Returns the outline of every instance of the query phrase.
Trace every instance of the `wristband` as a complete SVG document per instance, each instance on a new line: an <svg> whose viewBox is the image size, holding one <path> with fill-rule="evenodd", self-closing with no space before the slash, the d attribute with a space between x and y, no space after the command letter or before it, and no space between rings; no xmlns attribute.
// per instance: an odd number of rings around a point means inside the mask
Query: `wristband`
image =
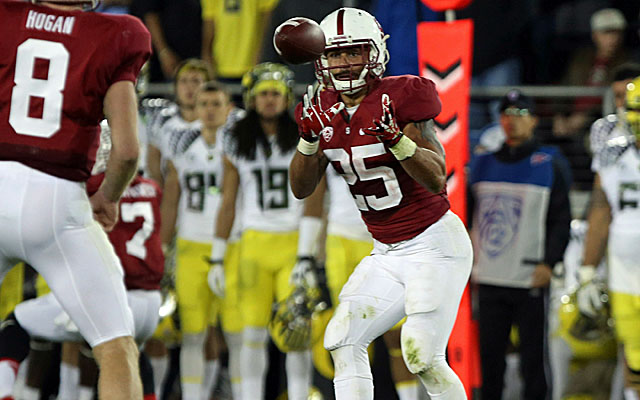
<svg viewBox="0 0 640 400"><path fill-rule="evenodd" d="M322 219L315 217L305 216L301 218L299 229L299 234L297 254L299 258L305 256L309 256L314 254L315 249L322 226Z"/></svg>
<svg viewBox="0 0 640 400"><path fill-rule="evenodd" d="M318 150L319 146L319 141L311 142L308 141L303 138L300 138L297 146L297 150L304 155L310 156L316 154Z"/></svg>
<svg viewBox="0 0 640 400"><path fill-rule="evenodd" d="M224 239L217 237L213 238L212 246L211 255L208 261L211 264L223 264L224 256L226 251L227 241Z"/></svg>
<svg viewBox="0 0 640 400"><path fill-rule="evenodd" d="M417 148L417 144L412 140L405 135L403 135L397 143L393 146L389 148L390 152L400 161L402 161L411 157L415 154Z"/></svg>

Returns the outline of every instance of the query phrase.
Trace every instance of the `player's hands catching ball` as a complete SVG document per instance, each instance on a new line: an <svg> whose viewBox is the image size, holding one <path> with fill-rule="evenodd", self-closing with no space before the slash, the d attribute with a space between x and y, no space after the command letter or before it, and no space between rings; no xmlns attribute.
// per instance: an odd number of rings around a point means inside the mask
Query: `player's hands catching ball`
<svg viewBox="0 0 640 400"><path fill-rule="evenodd" d="M322 130L329 125L333 118L345 108L344 103L340 102L336 103L326 110L322 109L319 95L314 96L313 85L307 86L307 92L303 97L303 104L302 115L299 126L301 127L300 136L308 142L313 143L317 141ZM312 99L316 97L315 102Z"/></svg>
<svg viewBox="0 0 640 400"><path fill-rule="evenodd" d="M107 199L102 191L98 190L95 194L90 197L90 201L94 218L103 228L106 232L110 232L115 225L118 219L118 202L113 202Z"/></svg>
<svg viewBox="0 0 640 400"><path fill-rule="evenodd" d="M388 95L389 94L383 94L381 99L382 103L382 111L383 113L381 118L373 120L373 126L370 127L363 130L365 134L375 136L387 147L392 147L399 142L403 135L402 132L398 126L394 116L393 104Z"/></svg>

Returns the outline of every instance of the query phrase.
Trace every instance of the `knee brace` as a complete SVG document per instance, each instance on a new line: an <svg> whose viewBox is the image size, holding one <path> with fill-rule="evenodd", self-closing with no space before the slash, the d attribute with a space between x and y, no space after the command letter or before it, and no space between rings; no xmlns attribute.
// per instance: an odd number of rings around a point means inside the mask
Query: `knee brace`
<svg viewBox="0 0 640 400"><path fill-rule="evenodd" d="M28 355L30 347L30 336L20 324L12 312L0 325L0 358L8 358L21 363Z"/></svg>

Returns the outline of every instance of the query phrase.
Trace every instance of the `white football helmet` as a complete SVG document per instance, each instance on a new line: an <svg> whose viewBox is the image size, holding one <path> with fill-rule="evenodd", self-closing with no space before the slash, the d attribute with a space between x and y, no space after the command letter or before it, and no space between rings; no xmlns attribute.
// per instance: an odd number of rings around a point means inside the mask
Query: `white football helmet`
<svg viewBox="0 0 640 400"><path fill-rule="evenodd" d="M31 3L36 4L43 3L45 2L66 5L83 5L84 10L92 10L98 7L101 0L31 0Z"/></svg>
<svg viewBox="0 0 640 400"><path fill-rule="evenodd" d="M325 17L320 24L325 36L326 43L325 52L315 63L316 69L316 76L319 82L326 87L334 89L340 92L351 93L355 92L367 85L370 80L381 77L385 70L389 57L385 42L389 36L384 34L380 25L374 16L365 11L354 8L340 8ZM327 52L336 49L354 47L361 47L365 59L364 63L334 66L330 67L326 56ZM356 79L338 80L332 74L332 70L357 67L364 66L363 70Z"/></svg>

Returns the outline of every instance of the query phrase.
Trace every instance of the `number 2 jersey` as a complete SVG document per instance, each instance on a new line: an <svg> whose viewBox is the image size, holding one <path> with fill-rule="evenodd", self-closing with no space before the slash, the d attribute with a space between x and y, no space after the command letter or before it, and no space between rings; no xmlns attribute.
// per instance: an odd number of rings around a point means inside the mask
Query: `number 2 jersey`
<svg viewBox="0 0 640 400"><path fill-rule="evenodd" d="M140 176L136 176L124 192L119 205L119 219L112 231L108 234L109 240L122 264L125 274L125 285L128 290L140 289L147 290L159 290L164 270L164 257L161 244L160 229L161 220L160 215L161 191L156 182ZM91 177L87 182L87 192L91 195L97 191L104 178L104 174L98 174Z"/></svg>
<svg viewBox="0 0 640 400"><path fill-rule="evenodd" d="M23 2L0 2L0 53L2 57L0 64L0 160L13 160L58 177L76 181L83 181L89 178L98 145L99 124L103 117L103 100L110 86L119 81L135 82L140 69L151 53L150 34L139 19L129 16L77 11L65 11Z"/></svg>
<svg viewBox="0 0 640 400"><path fill-rule="evenodd" d="M353 115L344 110L332 120L331 126L323 130L319 140L321 149L334 168L346 181L362 217L374 239L384 243L395 243L415 237L441 218L450 207L445 188L439 193L431 193L412 178L408 174L389 150L375 136L365 135L363 129L373 126L373 120L382 118L381 96L387 93L392 101L398 126L402 129L409 123L432 119L440 113L441 105L434 84L429 79L408 75L393 77L388 77L375 81ZM321 94L321 105L326 109L340 100L339 93L326 89ZM299 103L295 112L298 121L303 111Z"/></svg>

